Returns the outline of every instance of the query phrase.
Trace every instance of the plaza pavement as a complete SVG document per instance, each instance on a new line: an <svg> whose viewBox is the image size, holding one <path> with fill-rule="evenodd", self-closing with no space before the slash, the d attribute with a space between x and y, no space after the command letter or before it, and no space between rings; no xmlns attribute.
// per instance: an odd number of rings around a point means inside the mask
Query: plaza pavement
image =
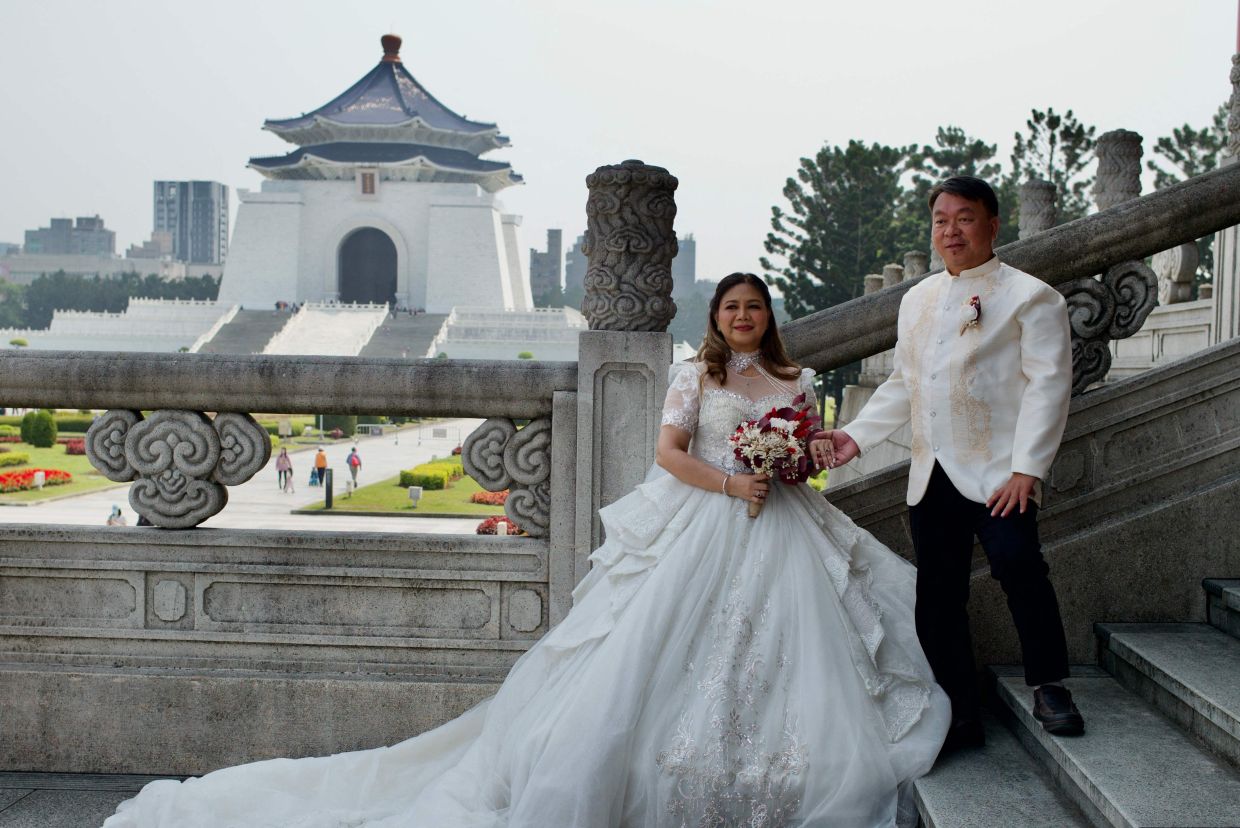
<svg viewBox="0 0 1240 828"><path fill-rule="evenodd" d="M371 517L336 513L329 515L292 515L289 511L323 501L324 489L307 486L315 451L311 449L292 453L295 494L287 494L278 489L275 465L277 450L263 470L241 486L228 487L229 501L223 511L201 524L209 528L277 529L321 531L472 534L481 518L433 518ZM410 426L381 437L364 437L325 446L334 479L333 494L337 501L344 496L348 474L345 459L351 447L356 445L362 460L358 485L364 486L395 475L434 456L444 457L483 421L478 419L452 419ZM26 506L0 506L0 523L84 525L103 525L114 503L120 506L130 526L136 525L137 515L128 503L129 485ZM433 438L433 429L446 429L447 438Z"/></svg>

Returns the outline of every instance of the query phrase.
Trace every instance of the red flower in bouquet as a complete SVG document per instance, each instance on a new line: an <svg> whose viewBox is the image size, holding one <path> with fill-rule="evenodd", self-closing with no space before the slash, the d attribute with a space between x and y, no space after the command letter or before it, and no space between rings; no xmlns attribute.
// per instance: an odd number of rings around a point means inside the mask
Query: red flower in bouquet
<svg viewBox="0 0 1240 828"><path fill-rule="evenodd" d="M791 406L773 409L758 419L741 423L729 440L733 447L735 458L751 470L790 485L806 482L813 470L808 455L808 441L811 435L821 424L821 420L803 392L794 399ZM749 515L754 518L761 511L762 503L749 503Z"/></svg>

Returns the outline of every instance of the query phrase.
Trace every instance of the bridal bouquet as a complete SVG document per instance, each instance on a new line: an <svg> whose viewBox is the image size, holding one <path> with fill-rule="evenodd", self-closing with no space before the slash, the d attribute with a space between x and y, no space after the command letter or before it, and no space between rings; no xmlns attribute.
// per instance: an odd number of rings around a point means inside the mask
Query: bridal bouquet
<svg viewBox="0 0 1240 828"><path fill-rule="evenodd" d="M808 455L808 441L810 436L821 424L821 420L803 393L794 398L790 407L774 408L758 419L741 423L729 438L736 458L754 473L761 473L790 485L805 482L813 471ZM749 502L748 513L751 519L759 514L764 504Z"/></svg>

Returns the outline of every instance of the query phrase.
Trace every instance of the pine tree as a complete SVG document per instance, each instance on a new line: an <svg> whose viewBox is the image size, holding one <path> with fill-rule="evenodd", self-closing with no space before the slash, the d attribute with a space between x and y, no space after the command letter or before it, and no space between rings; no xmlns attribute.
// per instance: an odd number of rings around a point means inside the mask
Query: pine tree
<svg viewBox="0 0 1240 828"><path fill-rule="evenodd" d="M1061 115L1049 106L1045 112L1034 109L1026 123L1027 135L1017 132L1011 158L1011 177L1007 183L1012 192L1028 179L1045 179L1056 185L1058 218L1061 223L1087 215L1090 205L1089 189L1095 177L1085 174L1094 159L1096 127L1083 125L1070 109Z"/></svg>

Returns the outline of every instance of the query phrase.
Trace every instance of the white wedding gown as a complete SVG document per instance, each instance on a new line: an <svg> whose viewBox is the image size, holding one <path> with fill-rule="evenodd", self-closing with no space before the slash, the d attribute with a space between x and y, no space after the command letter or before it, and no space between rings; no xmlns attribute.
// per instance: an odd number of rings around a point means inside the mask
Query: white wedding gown
<svg viewBox="0 0 1240 828"><path fill-rule="evenodd" d="M888 826L896 823L897 786L929 770L949 724L949 704L935 683L916 639L913 612L915 570L807 486L774 484L762 515L749 519L744 501L690 486L657 469L643 485L601 512L607 540L591 557L593 568L575 591L572 612L518 661L495 696L450 723L390 747L317 758L270 760L224 769L185 782L153 781L105 823L105 828L271 828L339 828L343 826L441 828L636 828ZM721 468L737 471L725 440L739 422L791 401L792 392L753 399L700 382L696 365L675 365L663 422L695 432L691 453Z"/></svg>

